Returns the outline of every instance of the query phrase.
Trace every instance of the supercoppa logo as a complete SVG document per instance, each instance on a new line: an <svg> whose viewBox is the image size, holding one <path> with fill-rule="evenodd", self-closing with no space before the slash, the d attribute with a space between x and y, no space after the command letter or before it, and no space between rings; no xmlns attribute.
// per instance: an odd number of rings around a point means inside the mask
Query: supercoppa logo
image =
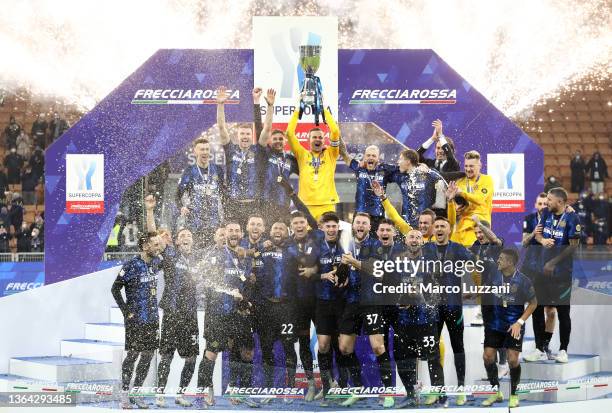
<svg viewBox="0 0 612 413"><path fill-rule="evenodd" d="M289 39L285 36L270 36L270 42L274 56L277 62L282 69L283 73L279 96L283 98L292 98L295 94L295 90L294 86L296 78L300 87L304 78L304 73L298 61L297 66L295 57L299 52L299 41L305 37L305 31L298 27L294 27L290 29L291 35ZM308 38L308 44L319 45L321 41L321 37L313 32L308 32L306 37Z"/></svg>
<svg viewBox="0 0 612 413"><path fill-rule="evenodd" d="M93 159L88 159L82 158L75 163L75 170L78 180L78 190L83 191L83 190L90 191L92 190L92 177L96 170L98 164L97 160Z"/></svg>
<svg viewBox="0 0 612 413"><path fill-rule="evenodd" d="M104 154L66 154L66 213L104 213Z"/></svg>
<svg viewBox="0 0 612 413"><path fill-rule="evenodd" d="M517 168L517 162L511 159L504 159L497 169L499 176L498 175L499 183L499 189L506 189L510 190L513 189L513 180L512 178Z"/></svg>

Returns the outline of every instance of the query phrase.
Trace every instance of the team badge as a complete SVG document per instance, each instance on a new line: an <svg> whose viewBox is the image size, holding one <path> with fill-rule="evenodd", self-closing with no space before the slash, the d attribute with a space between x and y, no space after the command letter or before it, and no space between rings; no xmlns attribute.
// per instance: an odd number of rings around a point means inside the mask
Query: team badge
<svg viewBox="0 0 612 413"><path fill-rule="evenodd" d="M486 193L488 192L486 188L482 188L481 192L484 194L488 194Z"/></svg>
<svg viewBox="0 0 612 413"><path fill-rule="evenodd" d="M247 157L248 160L254 160L255 156L255 154L251 151L249 151Z"/></svg>
<svg viewBox="0 0 612 413"><path fill-rule="evenodd" d="M212 178L213 182L217 182L219 180L218 175L213 175Z"/></svg>
<svg viewBox="0 0 612 413"><path fill-rule="evenodd" d="M566 226L566 222L565 221L561 221L559 224L560 227L563 228Z"/></svg>
<svg viewBox="0 0 612 413"><path fill-rule="evenodd" d="M511 287L511 291L512 293L516 293L518 290L518 286L515 284L514 283Z"/></svg>

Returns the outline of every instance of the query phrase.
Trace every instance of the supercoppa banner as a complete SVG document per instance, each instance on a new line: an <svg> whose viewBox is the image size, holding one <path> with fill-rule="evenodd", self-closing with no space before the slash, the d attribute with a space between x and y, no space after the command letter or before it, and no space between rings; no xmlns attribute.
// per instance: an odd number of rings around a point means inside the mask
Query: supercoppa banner
<svg viewBox="0 0 612 413"><path fill-rule="evenodd" d="M254 52L255 84L264 88L274 88L277 92L276 101L274 107L274 121L280 123L285 123L290 120L293 108L296 104L305 74L300 64L300 45L314 45L321 46L320 66L315 74L321 79L323 89L324 105L330 107L333 114L337 113L338 101L338 24L337 17L253 17L253 40ZM314 123L310 108L306 107L304 114L304 122Z"/></svg>
<svg viewBox="0 0 612 413"><path fill-rule="evenodd" d="M227 122L252 122L253 104L250 94L254 84L254 54L252 50L160 50L51 146L46 153L46 258L45 267L47 284L93 272L98 268L124 190L137 179L177 153L216 122L216 107L207 96L221 84L238 93L230 98L236 101L226 107ZM480 151L484 173L491 174L495 183L499 175L487 154L523 154L524 181L531 184L524 187L525 212L496 212L493 216L493 230L509 244L521 242L522 218L531 208L544 183L542 149L431 50L356 50L338 50L338 112L333 113L339 122L371 122L407 147L417 148L432 135L431 122L437 118L443 121L445 135L454 138L457 157L462 164L465 151L472 150ZM100 214L75 214L66 212L66 154L104 154L104 212ZM266 88L276 86L264 77L258 86ZM349 145L355 136L343 136ZM515 169L511 182L519 176ZM435 156L431 148L426 156Z"/></svg>

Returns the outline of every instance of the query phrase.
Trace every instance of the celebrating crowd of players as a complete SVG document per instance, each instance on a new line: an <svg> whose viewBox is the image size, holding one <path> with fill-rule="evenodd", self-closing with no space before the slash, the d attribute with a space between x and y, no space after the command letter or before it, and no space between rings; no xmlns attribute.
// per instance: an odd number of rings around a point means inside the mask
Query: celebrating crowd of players
<svg viewBox="0 0 612 413"><path fill-rule="evenodd" d="M478 296L485 329L483 360L490 384L499 386L498 360L502 366L507 358L511 383L510 407L518 406L517 386L520 380L520 362L525 322L533 312L537 351L527 357L533 361L553 356L548 348L556 311L560 321L561 349L555 360L566 363L570 329L571 255L581 234L577 215L565 205L567 194L559 187L537 198L537 213L525 217L523 245L529 247L520 272L518 254L491 231L493 181L482 172L479 152L465 152L462 172L455 154L454 142L443 134L442 121L434 120L432 136L418 150L404 149L395 164L381 163L377 146L367 147L361 160L350 158L330 110L324 111L329 130L329 147L325 143L323 129L310 129L308 150L295 137L299 111L295 110L286 131L271 129L275 90L265 92L266 114L262 123L259 102L264 92L260 89L253 90L256 143L252 124L238 124L234 144L225 122L224 105L228 96L224 88L217 90L217 120L226 162L224 168L211 161L211 142L201 137L192 144L196 163L184 170L175 196L181 215L173 232L164 228L157 230L154 214L156 199L147 196L147 233L139 239L140 255L124 264L111 290L125 318L127 356L123 363L123 407L148 407L144 399L127 397L135 367L134 387L143 385L155 350L160 350L157 388L165 389L175 349L184 362L179 389L185 389L197 373L197 388L209 388L203 404L214 405L213 372L219 352L229 353L231 387L253 387L254 333L258 336L262 356L265 388L294 387L299 356L309 386L304 399L328 404L326 396L332 387L362 387L361 363L355 353L356 336L367 335L378 368L380 384L391 388L393 381L392 358L407 394L398 404L392 396L380 400L385 408L446 403L446 396L433 395L418 400L416 359L427 360L431 385L444 385L442 329L446 325L449 334L458 384L465 384L463 297L462 291L443 294L414 293L378 294L375 284L390 286L427 284L458 287L467 280L446 269L405 273L395 270L378 275L375 269L381 261L482 261L482 271L472 273L472 283L497 287L509 284L509 293ZM339 201L334 179L336 164L340 155L356 176L356 195L351 234L343 233L335 207ZM311 322L317 334L321 388L317 390L310 339ZM384 193L386 186L393 183L400 187L403 202L398 212ZM284 354L282 378L277 377L274 344L280 340ZM164 288L159 307L163 309L160 335L156 281L163 276ZM203 329L198 326L197 312L199 296L205 296L205 319ZM481 402L485 407L504 400L500 391ZM205 339L205 351L199 366L195 364L201 337ZM295 192L289 181L290 174L299 175L299 193ZM178 393L175 404L190 406L192 402ZM349 407L361 399L357 394L341 402ZM231 398L232 403L258 406L248 399ZM435 159L427 159L424 154L435 144ZM466 396L457 396L456 405L466 404ZM167 405L161 393L155 404ZM291 151L284 151L287 140Z"/></svg>

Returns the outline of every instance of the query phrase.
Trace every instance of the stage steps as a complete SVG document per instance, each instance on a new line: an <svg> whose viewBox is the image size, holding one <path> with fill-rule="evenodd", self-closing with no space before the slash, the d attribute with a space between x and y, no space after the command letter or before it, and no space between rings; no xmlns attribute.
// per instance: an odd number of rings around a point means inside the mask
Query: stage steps
<svg viewBox="0 0 612 413"><path fill-rule="evenodd" d="M570 354L568 363L558 363L554 360L550 360L533 362L521 362L522 372L521 377L527 380L556 381L566 381L573 378L585 376L600 372L600 357L597 355L580 355Z"/></svg>
<svg viewBox="0 0 612 413"><path fill-rule="evenodd" d="M54 356L43 356L41 357L15 357L10 359L9 364L9 373L13 375L22 376L31 378L56 382L77 382L95 380L109 380L117 377L113 369L113 363L90 359L85 359L76 357Z"/></svg>

